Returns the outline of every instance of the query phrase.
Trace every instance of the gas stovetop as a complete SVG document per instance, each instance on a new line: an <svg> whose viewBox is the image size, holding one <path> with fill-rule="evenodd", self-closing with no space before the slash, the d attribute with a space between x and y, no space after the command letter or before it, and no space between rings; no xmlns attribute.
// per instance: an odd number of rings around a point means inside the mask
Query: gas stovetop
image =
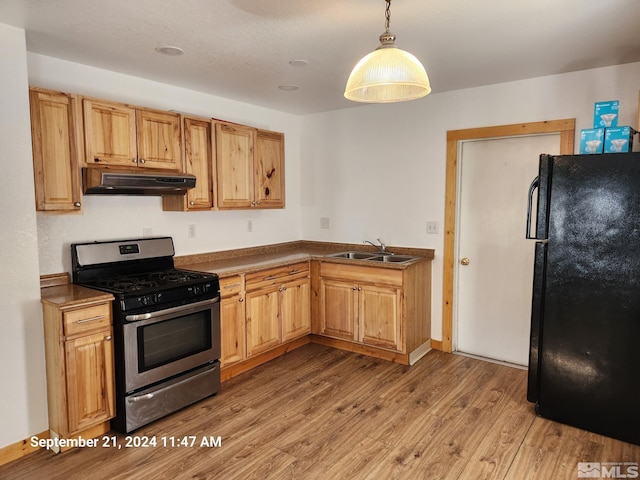
<svg viewBox="0 0 640 480"><path fill-rule="evenodd" d="M162 271L129 275L122 275L96 280L90 284L95 288L118 294L133 294L137 295L151 292L155 292L170 288L196 285L215 279L214 275L198 272L175 269Z"/></svg>
<svg viewBox="0 0 640 480"><path fill-rule="evenodd" d="M72 244L72 266L74 283L114 294L116 301L114 305L120 313L136 311L154 311L213 298L219 295L219 282L216 274L176 269L173 262L174 251L173 242L169 236L156 238Z"/></svg>

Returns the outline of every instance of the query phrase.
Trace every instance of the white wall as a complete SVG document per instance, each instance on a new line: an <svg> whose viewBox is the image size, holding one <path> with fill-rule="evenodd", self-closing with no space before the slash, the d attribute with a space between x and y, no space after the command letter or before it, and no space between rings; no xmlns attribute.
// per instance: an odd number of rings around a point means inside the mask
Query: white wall
<svg viewBox="0 0 640 480"><path fill-rule="evenodd" d="M40 303L37 236L32 164L25 36L22 30L0 24L0 163L0 167L4 174L0 196L0 218L2 227L0 231L0 377L2 384L0 399L0 448L48 429L45 375L43 330Z"/></svg>
<svg viewBox="0 0 640 480"><path fill-rule="evenodd" d="M431 95L415 102L369 106L304 116L302 132L302 235L304 239L355 242L382 237L388 244L435 248L432 297L432 337L442 339L442 274L446 146L446 131L452 130L576 117L576 148L578 147L580 129L592 127L594 102L615 99L620 101L619 125L630 125L637 129L640 63L637 63ZM426 221L440 222L440 235L426 235ZM330 230L320 229L320 217L330 218Z"/></svg>
<svg viewBox="0 0 640 480"><path fill-rule="evenodd" d="M141 106L218 118L285 133L286 208L281 210L219 211L195 212L162 212L161 197L112 196L84 196L83 201L83 215L38 215L38 236L41 274L71 271L69 244L73 242L143 237L143 229L151 228L154 236L164 235L173 236L177 255L215 251L296 240L300 239L300 131L301 117L266 109L147 80L44 56L28 53L29 81L31 85ZM190 224L196 226L196 238L188 238ZM252 232L247 231L248 220L252 220Z"/></svg>

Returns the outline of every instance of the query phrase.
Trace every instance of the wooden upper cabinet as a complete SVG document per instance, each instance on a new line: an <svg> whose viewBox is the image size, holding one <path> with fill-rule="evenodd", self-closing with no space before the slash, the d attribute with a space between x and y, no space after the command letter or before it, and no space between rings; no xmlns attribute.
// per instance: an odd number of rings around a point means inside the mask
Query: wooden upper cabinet
<svg viewBox="0 0 640 480"><path fill-rule="evenodd" d="M216 122L215 126L216 144L217 206L221 209L229 209L238 208L242 209L251 208L253 200L253 157L255 129L240 125Z"/></svg>
<svg viewBox="0 0 640 480"><path fill-rule="evenodd" d="M256 151L254 160L255 178L255 199L256 205L262 208L284 208L285 199L284 184L284 134L278 132L274 132L263 130L257 130L256 135Z"/></svg>
<svg viewBox="0 0 640 480"><path fill-rule="evenodd" d="M247 126L216 122L217 205L218 209L284 208L284 135L281 133L255 129Z"/></svg>
<svg viewBox="0 0 640 480"><path fill-rule="evenodd" d="M138 156L138 162L141 166L158 169L182 170L180 116L179 114L138 109L136 113Z"/></svg>
<svg viewBox="0 0 640 480"><path fill-rule="evenodd" d="M98 100L83 99L85 142L85 160L87 166L98 165L116 165L130 167L137 166L137 155L135 109L119 104L103 102Z"/></svg>
<svg viewBox="0 0 640 480"><path fill-rule="evenodd" d="M180 121L180 115L168 112L132 108L126 105L90 99L83 99L85 142L85 160L87 166L103 166L138 167L180 171L182 167Z"/></svg>
<svg viewBox="0 0 640 480"><path fill-rule="evenodd" d="M79 168L79 160L82 155L81 117L79 113L79 101L77 96L35 88L30 88L31 125L36 198L36 210L41 211L58 212L81 211L81 184Z"/></svg>
<svg viewBox="0 0 640 480"><path fill-rule="evenodd" d="M214 175L212 122L208 119L193 117L183 117L183 127L184 149L183 153L184 163L184 172L196 176L196 186L188 190L185 196L177 195L163 196L163 209L171 211L207 210L213 208L214 204L213 190Z"/></svg>

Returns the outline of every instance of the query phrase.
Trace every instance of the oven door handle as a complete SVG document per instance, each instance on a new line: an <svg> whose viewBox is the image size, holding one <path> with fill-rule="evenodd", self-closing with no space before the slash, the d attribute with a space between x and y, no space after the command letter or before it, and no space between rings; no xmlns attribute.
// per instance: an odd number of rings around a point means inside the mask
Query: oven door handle
<svg viewBox="0 0 640 480"><path fill-rule="evenodd" d="M145 320L186 311L190 311L198 308L216 303L220 301L220 296L203 301L192 303L157 311L140 314L130 315L125 315L125 320L131 322Z"/></svg>

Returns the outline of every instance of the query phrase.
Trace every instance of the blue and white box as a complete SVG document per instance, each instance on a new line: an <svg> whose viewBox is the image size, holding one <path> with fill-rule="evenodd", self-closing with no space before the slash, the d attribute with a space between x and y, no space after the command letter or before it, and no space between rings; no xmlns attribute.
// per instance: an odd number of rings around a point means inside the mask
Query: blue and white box
<svg viewBox="0 0 640 480"><path fill-rule="evenodd" d="M594 106L594 117L593 128L601 128L618 127L618 122L619 100L609 100L611 101L596 102Z"/></svg>
<svg viewBox="0 0 640 480"><path fill-rule="evenodd" d="M604 153L615 153L628 152L632 150L633 141L633 137L635 133L635 130L628 126L621 126L623 127L607 128L605 129Z"/></svg>
<svg viewBox="0 0 640 480"><path fill-rule="evenodd" d="M580 154L598 154L603 152L604 138L605 128L595 128L593 129L585 129L581 130L580 143Z"/></svg>

